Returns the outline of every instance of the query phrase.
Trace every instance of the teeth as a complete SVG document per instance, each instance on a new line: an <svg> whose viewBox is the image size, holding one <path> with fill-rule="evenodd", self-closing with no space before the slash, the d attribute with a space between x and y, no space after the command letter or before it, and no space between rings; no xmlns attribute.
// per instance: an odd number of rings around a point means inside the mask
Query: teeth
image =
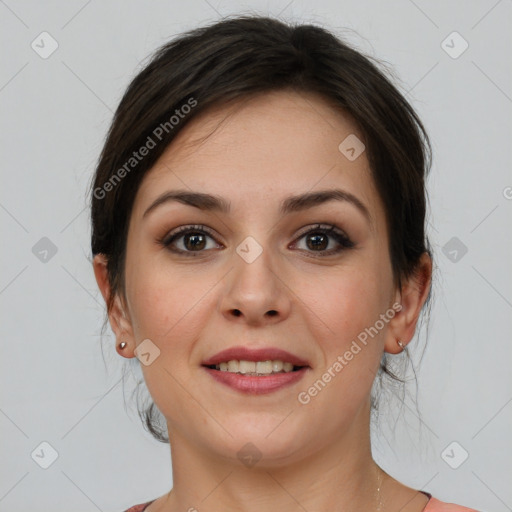
<svg viewBox="0 0 512 512"><path fill-rule="evenodd" d="M269 360L267 361L256 362L255 367L255 369L256 373L265 374L267 374L272 373L273 369L272 365L272 361Z"/></svg>
<svg viewBox="0 0 512 512"><path fill-rule="evenodd" d="M256 363L252 361L247 361L241 360L243 361L239 361L239 372L243 374L250 373L254 373L256 370Z"/></svg>
<svg viewBox="0 0 512 512"><path fill-rule="evenodd" d="M275 360L277 361L272 361L272 369L274 372L278 372L284 369L284 363L281 361Z"/></svg>
<svg viewBox="0 0 512 512"><path fill-rule="evenodd" d="M289 362L285 362L278 360L270 360L254 362L255 361L237 360L231 360L227 362L222 362L216 365L216 369L222 371L227 371L233 373L239 373L253 376L260 375L268 375L275 373L285 372L287 373L293 371L294 365Z"/></svg>

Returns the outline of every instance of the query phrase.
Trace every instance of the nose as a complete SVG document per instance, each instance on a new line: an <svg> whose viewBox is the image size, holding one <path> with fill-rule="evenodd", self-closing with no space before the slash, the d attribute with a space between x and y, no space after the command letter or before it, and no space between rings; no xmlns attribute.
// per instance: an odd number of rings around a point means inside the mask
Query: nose
<svg viewBox="0 0 512 512"><path fill-rule="evenodd" d="M228 320L243 323L247 325L256 326L272 323L279 323L288 317L291 309L290 288L281 270L277 268L276 261L272 262L269 251L265 249L253 262L246 261L235 252L233 256L234 269L228 273L226 284L221 303L222 313Z"/></svg>

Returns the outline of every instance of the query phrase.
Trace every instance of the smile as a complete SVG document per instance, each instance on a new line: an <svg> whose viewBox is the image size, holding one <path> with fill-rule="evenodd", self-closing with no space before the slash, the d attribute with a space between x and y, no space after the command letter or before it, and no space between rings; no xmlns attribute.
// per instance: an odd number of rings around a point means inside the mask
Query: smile
<svg viewBox="0 0 512 512"><path fill-rule="evenodd" d="M212 377L214 381L242 393L257 395L270 393L294 384L303 378L307 372L312 370L309 361L277 347L253 348L246 346L235 346L224 350L207 359L202 361L201 367Z"/></svg>
<svg viewBox="0 0 512 512"><path fill-rule="evenodd" d="M263 376L281 373L287 373L299 370L302 366L295 366L290 362L284 362L280 360L253 361L241 360L231 360L214 365L210 365L209 368L224 372L240 374L251 376Z"/></svg>

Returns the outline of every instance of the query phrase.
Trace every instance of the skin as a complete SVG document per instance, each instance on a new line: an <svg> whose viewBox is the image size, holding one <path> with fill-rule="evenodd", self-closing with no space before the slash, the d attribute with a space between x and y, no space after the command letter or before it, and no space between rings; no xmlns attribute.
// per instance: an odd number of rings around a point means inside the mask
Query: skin
<svg viewBox="0 0 512 512"><path fill-rule="evenodd" d="M430 286L432 265L427 253L421 258L417 275L404 283L402 290L395 290L388 250L389 242L383 205L373 182L365 152L351 162L337 148L350 133L362 137L351 119L328 106L320 96L283 91L258 96L234 106L213 109L188 124L145 177L137 193L128 231L124 294L117 295L108 317L117 340L128 343L120 355L130 358L141 341L149 338L161 353L149 366L141 365L150 394L167 421L172 454L173 490L155 501L147 511L185 511L193 507L205 511L378 510L377 487L381 481L380 510L422 511L428 497L388 476L372 460L370 445L370 392L383 352L398 353L397 338L405 344L413 337L419 315ZM202 360L233 345L282 348L310 361L310 372L298 383L266 395L245 395L215 381L201 366ZM403 307L356 356L306 406L298 402L297 394L308 389L350 346L359 333L376 322L396 302ZM339 187L355 195L368 208L373 224L350 202L332 201L283 216L277 211L282 200L290 195ZM164 203L143 217L145 211L161 193L179 188L219 195L231 202L231 213L205 211L175 201ZM302 232L318 223L336 225L356 246L323 257L321 253L340 246L329 234L328 247L317 251ZM199 223L213 230L198 253L183 235L173 245L193 255L174 253L157 241L179 226ZM248 235L262 246L262 254L249 264L235 250ZM94 274L106 301L110 294L104 255L94 257ZM262 458L250 469L241 463L236 454L249 441L262 453Z"/></svg>

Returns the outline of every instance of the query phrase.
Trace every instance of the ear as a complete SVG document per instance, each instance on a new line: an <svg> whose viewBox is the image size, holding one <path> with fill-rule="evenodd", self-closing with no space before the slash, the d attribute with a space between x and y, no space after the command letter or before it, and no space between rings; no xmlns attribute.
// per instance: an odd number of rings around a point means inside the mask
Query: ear
<svg viewBox="0 0 512 512"><path fill-rule="evenodd" d="M109 321L111 327L116 337L116 349L121 356L129 358L134 357L135 343L132 326L126 307L119 295L116 295L111 309L108 313ZM108 277L107 266L108 261L106 256L102 254L94 255L93 263L94 273L98 285L107 306L111 295L111 285ZM119 342L124 342L128 345L122 350L119 346Z"/></svg>
<svg viewBox="0 0 512 512"><path fill-rule="evenodd" d="M432 269L432 260L426 251L421 257L415 272L403 285L401 290L397 290L395 297L395 303L401 304L402 307L389 322L389 326L386 336L384 350L389 353L396 354L402 351L396 340L400 340L403 345L407 345L413 338L421 310L427 298L431 287Z"/></svg>

